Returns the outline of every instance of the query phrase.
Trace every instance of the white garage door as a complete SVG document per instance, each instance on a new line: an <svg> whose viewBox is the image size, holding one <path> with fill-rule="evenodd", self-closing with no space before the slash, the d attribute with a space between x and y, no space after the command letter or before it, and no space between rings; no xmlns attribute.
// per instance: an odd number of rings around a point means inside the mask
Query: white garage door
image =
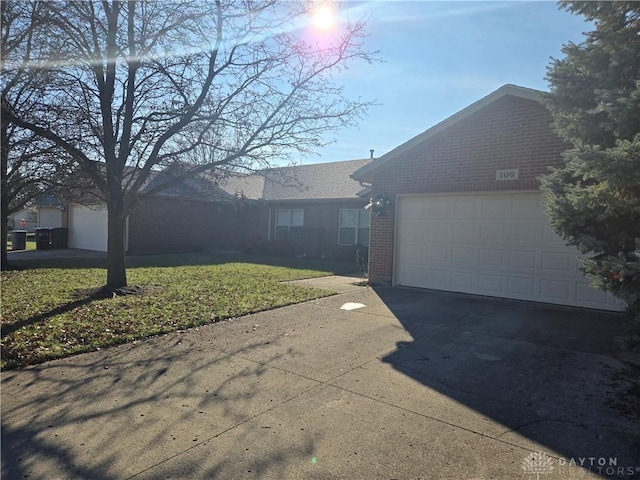
<svg viewBox="0 0 640 480"><path fill-rule="evenodd" d="M619 310L622 306L611 295L592 289L580 270L577 249L568 246L548 225L543 212L540 192L507 193L439 195L400 197L398 205L395 283L400 285L559 304L613 310Z"/></svg>
<svg viewBox="0 0 640 480"><path fill-rule="evenodd" d="M69 247L74 248L101 251L107 251L107 236L108 220L106 207L92 206L93 207L79 206L71 206L69 214Z"/></svg>

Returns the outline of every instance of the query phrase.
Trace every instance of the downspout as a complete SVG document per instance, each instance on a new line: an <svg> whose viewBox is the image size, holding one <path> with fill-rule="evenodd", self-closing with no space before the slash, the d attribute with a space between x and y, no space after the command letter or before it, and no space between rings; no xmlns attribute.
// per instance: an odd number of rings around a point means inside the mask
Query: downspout
<svg viewBox="0 0 640 480"><path fill-rule="evenodd" d="M371 251L372 227L371 221L372 219L371 217L370 221L368 249L367 261L368 259L367 268L367 281L370 282L370 273ZM363 188L372 188L372 183L368 183L358 179L359 186ZM368 210L372 207L373 201L372 191L371 190L370 202L363 209ZM374 149L370 149L370 160L374 161ZM353 179L352 175L349 176Z"/></svg>

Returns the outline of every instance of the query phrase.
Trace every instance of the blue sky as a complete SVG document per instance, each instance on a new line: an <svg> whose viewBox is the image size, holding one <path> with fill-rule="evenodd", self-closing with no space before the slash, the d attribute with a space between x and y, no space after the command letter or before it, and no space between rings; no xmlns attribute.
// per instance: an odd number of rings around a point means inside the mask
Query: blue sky
<svg viewBox="0 0 640 480"><path fill-rule="evenodd" d="M318 151L318 155L299 160L304 164L309 163L367 158L372 147L376 157L381 155L507 83L544 90L549 88L544 78L551 57L562 58L561 47L570 41L578 43L583 39L582 33L592 29L581 17L559 10L555 2L540 1L536 2L471 2L391 1L363 2L342 2L341 14L353 17L361 14L369 17L365 49L378 50L383 63L354 65L335 79L345 87L347 95L376 101L381 105L372 107L356 128L342 130L333 135L336 143Z"/></svg>

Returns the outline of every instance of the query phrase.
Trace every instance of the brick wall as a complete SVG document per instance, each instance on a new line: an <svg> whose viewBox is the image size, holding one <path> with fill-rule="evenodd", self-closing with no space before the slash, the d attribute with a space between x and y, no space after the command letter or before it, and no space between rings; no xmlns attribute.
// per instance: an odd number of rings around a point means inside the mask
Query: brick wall
<svg viewBox="0 0 640 480"><path fill-rule="evenodd" d="M129 236L128 249L131 253L154 252L184 252L221 249L230 250L241 250L258 238L269 239L268 231L271 226L271 239L275 239L275 213L277 209L304 209L304 227L309 235L306 244L301 247L301 253L314 257L336 258L341 249L338 245L338 217L340 208L363 208L369 201L356 198L352 200L317 202L285 202L266 205L249 204L243 208L163 197L150 200L139 205L133 210L129 218Z"/></svg>
<svg viewBox="0 0 640 480"><path fill-rule="evenodd" d="M539 188L537 178L547 172L549 167L561 165L561 153L566 147L550 128L551 118L547 110L536 101L510 96L505 96L401 155L376 172L373 179L373 197L385 193L394 199L394 204L386 215L372 218L372 237L370 251L370 274L372 282L386 284L391 283L394 255L395 195L408 194L458 192L476 192L510 190L530 190ZM496 170L519 169L519 180L496 181Z"/></svg>
<svg viewBox="0 0 640 480"><path fill-rule="evenodd" d="M276 213L277 209L303 209L304 215L305 243L299 246L299 250L306 255L316 258L338 258L349 254L350 249L338 246L339 209L363 209L369 200L355 198L351 200L339 200L296 202L278 202L270 203L271 227L271 240L275 239Z"/></svg>
<svg viewBox="0 0 640 480"><path fill-rule="evenodd" d="M251 225L255 224L254 218L258 213L258 208L254 206L239 208L229 205L220 205L202 202L160 197L142 203L133 210L129 218L129 251L134 253L147 252L183 252L220 249L241 250L249 240L251 233Z"/></svg>

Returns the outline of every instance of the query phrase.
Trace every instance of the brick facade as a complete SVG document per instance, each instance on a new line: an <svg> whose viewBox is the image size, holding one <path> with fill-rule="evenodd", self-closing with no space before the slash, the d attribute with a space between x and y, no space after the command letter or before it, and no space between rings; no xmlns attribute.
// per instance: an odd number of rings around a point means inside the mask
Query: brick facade
<svg viewBox="0 0 640 480"><path fill-rule="evenodd" d="M355 198L352 200L280 202L269 203L269 210L271 231L268 238L275 239L276 212L279 209L302 209L304 213L304 242L297 247L300 254L315 258L349 259L355 261L355 255L351 255L353 249L339 245L339 209L362 209L368 203L368 199Z"/></svg>
<svg viewBox="0 0 640 480"><path fill-rule="evenodd" d="M338 245L339 210L343 208L363 208L369 200L357 198L351 200L295 201L266 203L262 202L248 202L243 206L184 200L170 197L159 197L140 204L132 212L129 218L128 249L130 253L183 252L209 250L243 250L261 239L266 241L275 239L275 217L277 209L303 209L304 215L305 243L296 247L300 254L317 258L343 258L351 253L350 249Z"/></svg>
<svg viewBox="0 0 640 480"><path fill-rule="evenodd" d="M241 250L249 240L251 226L257 223L255 219L258 213L258 208L254 206L241 207L228 204L216 204L199 201L190 201L167 197L159 197L140 204L131 213L129 219L128 250L133 253L170 252L187 252L216 249Z"/></svg>
<svg viewBox="0 0 640 480"><path fill-rule="evenodd" d="M561 165L561 153L567 147L551 129L551 118L549 112L537 101L510 95L505 95L420 144L406 151L374 172L372 187L372 196L385 194L394 199L394 204L386 215L372 218L372 236L370 248L370 277L373 283L390 284L393 273L395 226L395 201L397 195L455 192L471 192L533 190L538 188L538 177L548 172L548 167ZM519 169L519 180L496 181L496 170L513 169Z"/></svg>

